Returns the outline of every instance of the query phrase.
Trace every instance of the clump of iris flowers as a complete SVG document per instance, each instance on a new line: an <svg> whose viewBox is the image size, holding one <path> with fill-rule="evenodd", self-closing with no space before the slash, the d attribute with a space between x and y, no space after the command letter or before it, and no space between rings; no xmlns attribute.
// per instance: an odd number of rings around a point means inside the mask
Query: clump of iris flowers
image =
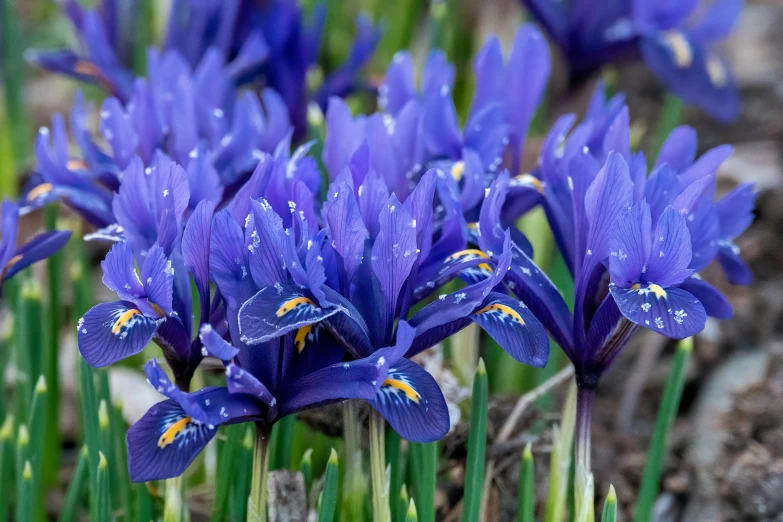
<svg viewBox="0 0 783 522"><path fill-rule="evenodd" d="M54 119L52 136L43 131L37 145L39 180L24 197L31 209L57 196L101 229L94 237L116 242L103 264L104 282L120 299L93 307L79 324L79 347L86 361L100 367L142 351L151 339L160 346L174 379L154 360L145 367L148 380L168 399L152 407L128 434L131 479L142 481L180 476L221 425L253 421L257 425L257 457L262 464L270 426L285 416L320 405L352 399L364 400L404 438L422 443L437 440L449 431L448 411L438 384L411 358L475 322L518 361L540 367L547 363L550 334L573 362L579 387L577 453L580 463L589 469L589 426L593 395L603 373L640 326L674 338L685 338L701 331L707 316L728 318L732 309L722 294L698 275L715 258L733 283L748 283L750 275L734 242L752 220L754 190L747 184L715 202L715 171L732 150L721 146L696 159L696 133L684 126L673 131L648 176L645 155L631 151L629 114L620 95L607 101L600 86L581 125L571 115L559 118L546 138L535 170L521 173L524 139L549 75L549 54L542 36L533 26L521 26L507 59L491 38L476 58L477 89L466 124L460 130L451 94L454 72L441 53L431 53L418 89L409 55L397 54L378 93L382 112L355 116L340 97L329 98L322 160L329 184L322 200L321 173L310 142L292 150L291 110L273 90L237 96L232 69L243 50L150 53L150 79L136 79L125 98L110 98L102 105L100 130L111 151L98 147L87 130L84 104L78 102L70 121L84 158L69 157L63 119ZM576 284L573 314L557 287L534 262L531 243L511 225L529 209L543 206L558 246ZM219 360L225 369L225 385L191 391L193 373L206 356ZM200 315L194 315L190 298L191 278L199 294ZM265 469L258 469L253 480L263 480Z"/></svg>
<svg viewBox="0 0 783 522"><path fill-rule="evenodd" d="M329 96L348 96L358 90L373 89L360 76L361 70L373 55L381 35L380 29L372 24L365 15L356 19L356 37L348 58L325 78L317 90L311 91L309 73L318 61L326 12L325 6L317 5L308 21L299 2L288 0L262 2L239 0L211 1L175 0L168 15L168 25L161 50L163 54L175 53L182 62L176 66L197 69L208 57L218 55L226 62L227 72L225 79L234 86L259 84L273 89L281 94L297 140L305 136L307 128L307 106L312 101L320 103L323 111ZM102 0L96 8L83 8L78 0L61 0L64 10L70 19L80 41L79 50L28 51L28 60L46 69L103 87L123 104L129 104L134 96L135 75L132 70L134 56L145 52L134 48L134 37L142 26L149 22L133 2L118 3L112 0ZM153 67L154 57L147 56L147 67ZM179 88L175 80L170 88Z"/></svg>
<svg viewBox="0 0 783 522"><path fill-rule="evenodd" d="M540 198L559 248L576 284L573 315L558 291L542 292L548 286L527 284L538 271L529 258L517 255L508 274L515 293L524 299L573 362L579 388L578 457L589 468L589 422L593 395L601 377L638 328L647 328L677 340L691 336L703 330L707 315L726 320L733 312L725 297L698 274L715 259L723 266L730 283L749 284L750 274L733 240L752 223L755 194L751 185L745 183L715 202L715 171L731 152L731 147L719 146L696 159L696 135L688 126L675 129L666 141L649 176L643 154L631 152L628 108L604 101L601 92L595 98L588 119L568 133L575 120L574 116L562 116L545 140L537 168L531 173L542 185ZM497 177L482 207L479 242L495 237L511 182L505 174Z"/></svg>
<svg viewBox="0 0 783 522"><path fill-rule="evenodd" d="M738 90L731 69L715 44L728 37L742 10L743 0L715 0L705 13L697 13L699 1L637 1L625 0L610 2L535 0L522 0L525 5L566 57L570 68L571 85L579 85L606 64L632 60L641 58L672 92L687 102L698 106L718 120L731 121L737 117L739 108Z"/></svg>

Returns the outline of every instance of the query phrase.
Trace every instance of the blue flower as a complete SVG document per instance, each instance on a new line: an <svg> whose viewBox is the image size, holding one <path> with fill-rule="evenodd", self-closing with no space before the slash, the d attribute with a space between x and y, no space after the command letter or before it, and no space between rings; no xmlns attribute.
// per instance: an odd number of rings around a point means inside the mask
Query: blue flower
<svg viewBox="0 0 783 522"><path fill-rule="evenodd" d="M579 83L606 64L641 57L670 90L687 102L700 107L719 121L733 121L738 115L739 99L734 77L725 59L716 49L715 43L728 37L743 7L743 0L716 0L696 23L689 23L698 5L696 0L659 2L649 1L633 2L626 0L596 4L588 1L559 2L552 0L523 0L531 13L546 30L554 42L564 53L571 68L571 83Z"/></svg>
<svg viewBox="0 0 783 522"><path fill-rule="evenodd" d="M428 171L403 203L388 189L383 179L360 157L331 184L322 213L325 228L312 237L304 225L283 231L281 221L264 202L253 202L253 213L246 222L245 238L249 237L249 271L259 290L242 304L236 325L242 342L253 345L292 335L297 349L323 354L324 346L339 345L352 360L362 360L395 346L395 356L384 356L389 364L389 377L381 383L371 403L405 439L421 442L437 440L450 429L445 401L433 378L409 359L475 321L486 330L513 356L523 362L542 367L548 356L548 341L542 327L524 304L507 296L501 282L511 260L508 242L497 252L502 255L497 263L485 254L478 257L465 250L464 223L458 202L450 198L449 186L435 170ZM415 305L456 276L463 277L468 286L449 295L444 294L412 315ZM435 220L434 211L436 191L444 204L452 208L448 220ZM234 282L245 271L234 271ZM237 294L237 290L228 289L222 293Z"/></svg>
<svg viewBox="0 0 783 522"><path fill-rule="evenodd" d="M531 174L541 183L543 205L558 246L575 282L575 298L573 315L557 289L533 263L521 237L511 242L514 255L506 280L513 291L533 311L575 364L579 384L592 388L637 328L645 327L673 338L685 338L702 330L706 316L728 319L733 312L725 297L697 274L716 259L723 265L731 282L747 284L751 276L734 241L751 223L754 195L751 185L742 185L723 199L715 202L715 171L731 152L731 147L715 147L696 159L696 134L689 126L675 129L664 144L649 176L643 154L631 152L629 114L619 98L608 103L596 96L587 120L569 132L575 117L568 115L558 120L544 142L538 167ZM511 181L505 172L496 179L482 205L477 234L470 237L483 252L496 251L503 234L503 214L506 198L511 192Z"/></svg>
<svg viewBox="0 0 783 522"><path fill-rule="evenodd" d="M12 201L4 199L2 205L0 228L1 235L0 240L0 295L2 295L2 284L17 273L31 265L47 258L59 251L67 242L71 235L71 231L51 231L38 234L29 241L20 246L17 246L19 214L19 207Z"/></svg>

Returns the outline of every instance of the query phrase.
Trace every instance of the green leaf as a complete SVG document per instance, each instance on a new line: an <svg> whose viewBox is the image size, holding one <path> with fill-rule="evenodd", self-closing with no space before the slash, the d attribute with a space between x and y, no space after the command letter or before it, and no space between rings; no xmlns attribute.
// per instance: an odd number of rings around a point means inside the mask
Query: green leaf
<svg viewBox="0 0 783 522"><path fill-rule="evenodd" d="M486 438L488 410L488 380L485 365L483 359L479 359L478 367L474 379L472 401L472 409L470 422L463 504L461 521L468 522L479 520L480 516L485 470Z"/></svg>
<svg viewBox="0 0 783 522"><path fill-rule="evenodd" d="M407 515L407 511L409 503L409 498L407 488L405 484L403 484L400 489L400 494L397 503L397 508L396 513L393 518L394 522L404 522Z"/></svg>
<svg viewBox="0 0 783 522"><path fill-rule="evenodd" d="M252 464L253 463L254 427L248 423L245 427L244 436L240 450L236 475L236 479L232 496L232 519L237 522L246 520L247 506L247 501L250 491Z"/></svg>
<svg viewBox="0 0 783 522"><path fill-rule="evenodd" d="M337 500L338 463L338 457L336 451L332 449L327 465L324 478L324 484L321 496L320 504L318 512L318 522L333 522Z"/></svg>
<svg viewBox="0 0 783 522"><path fill-rule="evenodd" d="M617 499L615 490L612 484L610 488L603 507L602 516L601 522L616 522L617 518Z"/></svg>
<svg viewBox="0 0 783 522"><path fill-rule="evenodd" d="M62 444L60 439L59 420L60 389L59 380L59 343L65 319L65 305L62 301L64 252L60 251L47 258L47 283L48 299L46 312L47 320L47 325L45 329L46 339L43 374L49 387L46 417L48 426L53 428L46 430L45 439L45 454L44 467L41 471L44 483L48 486L52 487L57 485L58 473L60 466L60 451ZM49 205L44 210L44 218L47 230L57 230L57 221L58 205Z"/></svg>
<svg viewBox="0 0 783 522"><path fill-rule="evenodd" d="M84 444L79 452L76 466L71 478L64 502L58 518L58 522L71 522L75 519L84 491L84 482L87 476L88 454L88 448Z"/></svg>
<svg viewBox="0 0 783 522"><path fill-rule="evenodd" d="M103 521L111 521L111 515L110 500L111 494L109 484L109 469L107 460L103 452L99 451L99 462L97 470L97 499L98 507L97 511L98 517L96 520Z"/></svg>
<svg viewBox="0 0 783 522"><path fill-rule="evenodd" d="M227 434L226 441L222 445L219 455L217 474L217 478L215 482L216 488L216 494L215 501L210 520L216 522L227 520L228 518L229 503L231 488L234 483L235 475L237 467L237 456L239 452L245 435L246 427L244 424L237 424L223 428Z"/></svg>
<svg viewBox="0 0 783 522"><path fill-rule="evenodd" d="M30 402L32 397L32 381L41 374L44 348L42 323L43 325L42 294L40 282L29 275L29 271L25 271L21 284L18 300L16 318L18 335L16 341L16 378L14 398L15 404L15 417L19 419L28 419Z"/></svg>
<svg viewBox="0 0 783 522"><path fill-rule="evenodd" d="M423 522L435 522L435 508L434 503L436 486L438 459L438 442L424 444L410 444L414 450L411 454L411 458L413 463L415 480L415 495L418 517Z"/></svg>
<svg viewBox="0 0 783 522"><path fill-rule="evenodd" d="M410 501L406 515L405 522L418 522L417 511L414 500L410 498Z"/></svg>
<svg viewBox="0 0 783 522"><path fill-rule="evenodd" d="M531 444L529 442L523 451L520 472L518 500L517 522L534 522L535 518L535 489L534 482L535 478L534 461Z"/></svg>
<svg viewBox="0 0 783 522"><path fill-rule="evenodd" d="M304 479L305 485L306 498L308 498L311 491L312 485L312 455L313 451L312 448L308 448L304 453L299 464L298 471L302 473Z"/></svg>
<svg viewBox="0 0 783 522"><path fill-rule="evenodd" d="M0 429L0 488L5 492L10 492L13 488L13 479L15 466L14 444L14 417L9 412L6 416ZM0 496L0 522L7 522L10 512L10 507L11 495L4 494Z"/></svg>
<svg viewBox="0 0 783 522"><path fill-rule="evenodd" d="M692 338L688 338L679 342L671 369L664 388L663 395L658 411L655 427L648 451L638 498L634 515L634 522L649 522L652 518L653 507L658 495L661 470L667 447L667 439L678 410L685 381L688 363L691 356L693 344Z"/></svg>
<svg viewBox="0 0 783 522"><path fill-rule="evenodd" d="M23 465L18 484L18 496L17 515L16 520L19 522L33 522L35 519L35 512L34 475L31 463L28 459Z"/></svg>

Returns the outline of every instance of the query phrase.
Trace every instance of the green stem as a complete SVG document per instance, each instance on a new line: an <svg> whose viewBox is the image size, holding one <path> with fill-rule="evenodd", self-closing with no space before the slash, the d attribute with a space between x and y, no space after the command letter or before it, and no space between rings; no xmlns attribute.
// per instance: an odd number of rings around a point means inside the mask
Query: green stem
<svg viewBox="0 0 783 522"><path fill-rule="evenodd" d="M345 463L345 472L343 484L343 512L348 520L363 520L363 503L365 498L366 484L362 467L361 436L361 426L359 422L359 401L349 400L344 403L343 412L343 428Z"/></svg>
<svg viewBox="0 0 783 522"><path fill-rule="evenodd" d="M390 522L389 487L386 475L385 452L385 443L384 439L385 431L385 422L382 416L375 409L371 409L369 425L370 433L370 452L373 506L373 520L377 522Z"/></svg>
<svg viewBox="0 0 783 522"><path fill-rule="evenodd" d="M266 484L268 473L270 453L268 450L269 446L270 432L269 428L259 423L256 427L255 440L253 456L253 465L251 487L248 503L247 521L252 522L266 522L267 489Z"/></svg>
<svg viewBox="0 0 783 522"><path fill-rule="evenodd" d="M572 384L566 400L561 419L561 427L554 425L552 437L552 450L549 468L550 474L546 510L545 522L561 522L564 518L571 466L571 455L574 433L574 427L576 415L576 386Z"/></svg>
<svg viewBox="0 0 783 522"><path fill-rule="evenodd" d="M385 437L386 451L386 461L390 467L389 482L389 490L390 494L400 492L403 485L404 468L402 456L402 441L400 435L393 429L387 425ZM392 520L396 521L400 518L400 514L404 515L407 508L407 490L406 493L406 500L400 509L400 502L391 502L391 510Z"/></svg>
<svg viewBox="0 0 783 522"><path fill-rule="evenodd" d="M577 465L582 465L588 474L590 471L591 434L591 422L595 391L592 389L584 387L579 387L577 393L577 406L576 429L575 435L576 441L576 459Z"/></svg>
<svg viewBox="0 0 783 522"><path fill-rule="evenodd" d="M671 371L666 381L653 435L647 455L634 517L634 522L649 522L652 518L653 506L658 495L661 470L666 451L667 439L679 407L686 376L688 363L691 357L693 342L691 337L680 342L676 351Z"/></svg>
<svg viewBox="0 0 783 522"><path fill-rule="evenodd" d="M181 474L180 476L166 480L166 491L163 518L163 522L184 522L189 518L187 515L187 507L184 498L184 479Z"/></svg>

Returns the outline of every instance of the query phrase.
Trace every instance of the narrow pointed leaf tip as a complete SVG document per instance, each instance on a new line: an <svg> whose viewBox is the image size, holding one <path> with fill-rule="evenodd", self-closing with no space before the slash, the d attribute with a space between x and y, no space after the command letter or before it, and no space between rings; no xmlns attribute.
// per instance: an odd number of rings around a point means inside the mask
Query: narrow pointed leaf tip
<svg viewBox="0 0 783 522"><path fill-rule="evenodd" d="M46 393L47 389L46 381L45 376L41 375L38 380L35 388L35 392L39 394Z"/></svg>
<svg viewBox="0 0 783 522"><path fill-rule="evenodd" d="M338 464L338 455L335 449L333 448L332 447L330 454L330 456L328 462L330 464ZM310 453L307 454L307 458L309 459L312 452L310 449Z"/></svg>

